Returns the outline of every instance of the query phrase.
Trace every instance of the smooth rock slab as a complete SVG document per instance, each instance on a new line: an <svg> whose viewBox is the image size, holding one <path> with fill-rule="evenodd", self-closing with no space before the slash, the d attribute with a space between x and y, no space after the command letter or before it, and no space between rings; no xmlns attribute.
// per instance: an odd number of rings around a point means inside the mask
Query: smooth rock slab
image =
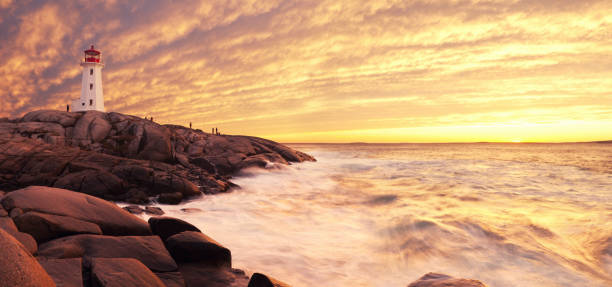
<svg viewBox="0 0 612 287"><path fill-rule="evenodd" d="M38 110L27 113L21 120L23 122L45 122L56 123L61 125L65 127L75 125L76 121L80 116L79 114L75 113L66 112L53 110Z"/></svg>
<svg viewBox="0 0 612 287"><path fill-rule="evenodd" d="M164 241L169 237L182 232L187 231L192 231L201 232L198 228L187 222L177 218L169 217L152 217L148 220L152 233L159 236Z"/></svg>
<svg viewBox="0 0 612 287"><path fill-rule="evenodd" d="M259 273L254 273L251 277L251 278L247 287L289 287L289 285L263 274Z"/></svg>
<svg viewBox="0 0 612 287"><path fill-rule="evenodd" d="M196 262L213 267L220 267L231 268L231 254L230 250L226 248L211 238L199 232L191 231L185 231L178 234L171 236L166 239L166 246L173 258L179 262Z"/></svg>
<svg viewBox="0 0 612 287"><path fill-rule="evenodd" d="M81 258L59 259L51 259L39 258L39 262L53 280L57 286L68 287L83 287L82 268L82 262Z"/></svg>
<svg viewBox="0 0 612 287"><path fill-rule="evenodd" d="M52 287L56 286L51 278L32 255L17 240L2 229L0 229L0 250L2 250L2 256L0 256L0 287L26 286L37 287Z"/></svg>
<svg viewBox="0 0 612 287"><path fill-rule="evenodd" d="M14 219L15 223L20 231L25 232L33 236L39 244L46 241L60 237L78 234L96 234L101 235L102 231L99 226L93 223L64 216L47 214L34 211L30 211L18 216Z"/></svg>
<svg viewBox="0 0 612 287"><path fill-rule="evenodd" d="M93 258L91 264L91 274L94 287L111 287L134 286L167 287L163 282L140 261L130 258Z"/></svg>
<svg viewBox="0 0 612 287"><path fill-rule="evenodd" d="M428 273L416 281L411 283L408 287L487 287L481 282L476 280L455 278L444 274L434 273Z"/></svg>
<svg viewBox="0 0 612 287"><path fill-rule="evenodd" d="M131 214L112 203L92 196L67 190L55 188L39 186L31 186L26 188L14 191L3 197L1 202L4 208L8 210L19 208L25 211L37 211L43 213L65 216L97 224L101 229L103 234L114 235L151 235L148 224L141 219Z"/></svg>
<svg viewBox="0 0 612 287"><path fill-rule="evenodd" d="M158 236L122 236L118 237L99 235L74 235L53 240L40 245L38 256L53 258L71 258L87 256L105 258L133 258L139 260L152 270L158 272L168 272L177 270L177 265L164 246L161 240Z"/></svg>

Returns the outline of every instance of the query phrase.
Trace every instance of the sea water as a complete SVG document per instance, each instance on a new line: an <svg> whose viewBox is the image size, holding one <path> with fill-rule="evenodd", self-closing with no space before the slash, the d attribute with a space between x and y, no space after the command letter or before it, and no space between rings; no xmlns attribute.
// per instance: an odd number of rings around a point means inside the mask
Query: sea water
<svg viewBox="0 0 612 287"><path fill-rule="evenodd" d="M177 206L159 205L170 215L189 221L232 251L233 266L250 272L261 272L296 286L404 286L428 272L439 272L457 277L477 279L491 287L540 286L612 286L612 144L481 144L295 144L290 146L315 156L318 161L287 165L269 164L267 168L246 170L231 180L241 187L229 193L198 198ZM198 208L200 212L182 212L182 208Z"/></svg>

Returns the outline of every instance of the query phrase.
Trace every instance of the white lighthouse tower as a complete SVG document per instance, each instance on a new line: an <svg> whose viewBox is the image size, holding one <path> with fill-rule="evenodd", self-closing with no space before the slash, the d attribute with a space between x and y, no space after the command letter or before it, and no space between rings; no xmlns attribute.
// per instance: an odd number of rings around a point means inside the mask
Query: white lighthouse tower
<svg viewBox="0 0 612 287"><path fill-rule="evenodd" d="M105 111L102 85L102 69L104 65L101 60L101 51L95 50L92 44L90 48L84 51L84 58L80 65L83 67L82 78L82 86L80 98L72 101L72 111L86 111L90 110Z"/></svg>

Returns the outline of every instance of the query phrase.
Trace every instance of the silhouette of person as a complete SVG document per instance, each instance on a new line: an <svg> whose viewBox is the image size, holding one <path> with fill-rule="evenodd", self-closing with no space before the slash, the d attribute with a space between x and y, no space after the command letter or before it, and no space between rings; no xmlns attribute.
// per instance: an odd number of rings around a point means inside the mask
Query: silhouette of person
<svg viewBox="0 0 612 287"><path fill-rule="evenodd" d="M192 123L190 121L189 126L191 130L192 127Z"/></svg>
<svg viewBox="0 0 612 287"><path fill-rule="evenodd" d="M70 109L69 105L66 105L66 111L69 112L70 110Z"/></svg>

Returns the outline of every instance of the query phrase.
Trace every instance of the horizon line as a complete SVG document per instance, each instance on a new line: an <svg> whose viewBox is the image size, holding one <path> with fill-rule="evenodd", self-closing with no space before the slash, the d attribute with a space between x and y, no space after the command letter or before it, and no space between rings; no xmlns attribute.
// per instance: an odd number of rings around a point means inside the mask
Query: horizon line
<svg viewBox="0 0 612 287"><path fill-rule="evenodd" d="M516 142L508 141L502 142L488 141L466 142L279 142L285 144L327 144L331 145L336 144L585 144L589 143L608 144L612 144L612 140L604 140L602 141L589 141L567 142L537 142L533 141L521 142Z"/></svg>

